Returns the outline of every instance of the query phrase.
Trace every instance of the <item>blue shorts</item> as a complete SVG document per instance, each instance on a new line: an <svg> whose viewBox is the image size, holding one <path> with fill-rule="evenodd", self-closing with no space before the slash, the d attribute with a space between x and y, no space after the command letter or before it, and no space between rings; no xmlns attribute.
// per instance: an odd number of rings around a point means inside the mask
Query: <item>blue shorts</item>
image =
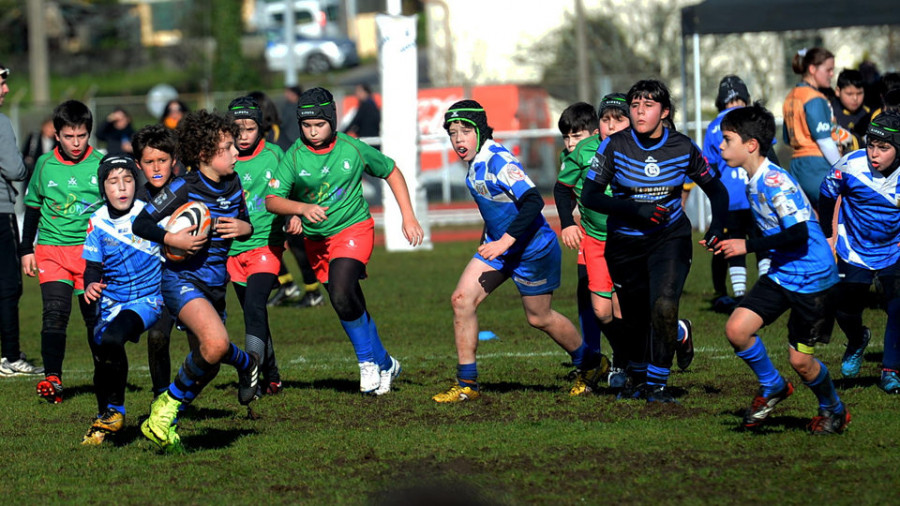
<svg viewBox="0 0 900 506"><path fill-rule="evenodd" d="M519 257L509 258L502 256L492 261L487 260L476 252L476 258L511 278L515 283L520 294L524 296L542 295L552 292L560 286L561 280L561 251L558 242L554 242L547 250L545 255L536 259L524 261Z"/></svg>
<svg viewBox="0 0 900 506"><path fill-rule="evenodd" d="M226 285L215 287L206 286L202 282L184 275L164 268L162 272L162 293L166 306L172 315L177 318L182 308L190 301L199 298L206 298L218 313L224 325L226 318Z"/></svg>
<svg viewBox="0 0 900 506"><path fill-rule="evenodd" d="M133 311L142 319L145 330L153 326L160 319L163 309L163 300L160 294L153 295L126 302L120 302L107 297L101 297L98 307L99 316L95 326L93 338L95 343L99 344L103 334L111 323L122 311L127 310ZM139 339L140 333L136 333L135 342Z"/></svg>

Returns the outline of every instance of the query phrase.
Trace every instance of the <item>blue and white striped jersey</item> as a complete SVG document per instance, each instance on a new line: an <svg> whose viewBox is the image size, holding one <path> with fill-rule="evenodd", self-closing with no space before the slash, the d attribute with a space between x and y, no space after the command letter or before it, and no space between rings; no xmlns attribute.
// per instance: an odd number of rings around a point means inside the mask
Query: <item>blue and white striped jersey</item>
<svg viewBox="0 0 900 506"><path fill-rule="evenodd" d="M767 275L785 289L800 293L815 293L827 289L838 281L837 269L831 249L820 227L809 201L789 172L765 159L750 181L747 187L748 196L756 223L764 236L771 236L806 221L809 237L804 246L790 250L778 249L770 250L771 266Z"/></svg>
<svg viewBox="0 0 900 506"><path fill-rule="evenodd" d="M534 186L518 160L502 145L492 140L486 140L484 144L474 159L469 162L466 184L477 205L485 223L485 242L492 242L501 238L518 214L517 200ZM519 256L524 260L542 257L550 247L556 245L557 239L556 235L542 215L538 214L527 230L501 258Z"/></svg>
<svg viewBox="0 0 900 506"><path fill-rule="evenodd" d="M129 213L113 220L110 216L106 205L91 215L82 255L85 260L103 264L103 282L107 284L102 296L118 301L125 302L160 294L161 268L162 264L159 255L159 245L133 234L132 223L144 207L144 203L136 200Z"/></svg>
<svg viewBox="0 0 900 506"><path fill-rule="evenodd" d="M823 182L820 189L821 194L831 199L841 198L838 220L836 252L840 258L853 265L870 270L879 270L893 265L900 261L900 192L898 186L900 171L895 171L887 178L869 165L865 148L848 153L838 161Z"/></svg>
<svg viewBox="0 0 900 506"><path fill-rule="evenodd" d="M633 236L650 235L676 223L684 214L681 204L682 186L689 178L700 185L712 180L714 176L697 145L685 135L663 128L663 135L653 146L643 147L633 130L627 129L610 136L601 143L586 176L599 184L610 187L615 198L632 200L638 203L662 205L670 209L670 220L665 224L639 227L622 216L610 215L607 223L609 231Z"/></svg>

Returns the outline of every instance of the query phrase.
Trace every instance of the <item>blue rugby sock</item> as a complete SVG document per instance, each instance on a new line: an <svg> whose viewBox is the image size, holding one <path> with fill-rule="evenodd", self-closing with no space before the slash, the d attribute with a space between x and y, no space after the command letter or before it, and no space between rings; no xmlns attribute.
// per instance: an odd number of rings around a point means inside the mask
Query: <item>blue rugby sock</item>
<svg viewBox="0 0 900 506"><path fill-rule="evenodd" d="M656 366L651 364L647 366L646 374L647 378L646 382L648 385L661 386L665 386L670 373L670 369Z"/></svg>
<svg viewBox="0 0 900 506"><path fill-rule="evenodd" d="M626 370L628 374L636 384L644 383L647 379L647 375L648 365L646 362L641 362L629 361L628 365Z"/></svg>
<svg viewBox="0 0 900 506"><path fill-rule="evenodd" d="M377 363L382 370L389 369L392 365L390 356L384 347L377 330L376 324L368 312L364 312L363 316L367 321L367 327L371 343L372 353L376 363Z"/></svg>
<svg viewBox="0 0 900 506"><path fill-rule="evenodd" d="M767 354L766 349L759 335L755 335L755 342L751 347L743 351L736 352L737 356L744 360L754 373L756 374L761 385L764 389L764 395L767 396L781 389L785 385L779 372L774 366Z"/></svg>
<svg viewBox="0 0 900 506"><path fill-rule="evenodd" d="M240 371L246 371L251 362L251 358L249 354L232 343L229 343L229 348L223 357L220 363L231 365Z"/></svg>
<svg viewBox="0 0 900 506"><path fill-rule="evenodd" d="M818 399L820 408L826 409L834 413L842 412L844 408L835 389L828 370L824 363L816 359L820 366L820 372L815 379L809 382L804 382L805 385L809 387Z"/></svg>
<svg viewBox="0 0 900 506"><path fill-rule="evenodd" d="M885 329L884 340L883 368L895 370L900 369L900 297L896 297L888 302L887 307L887 324Z"/></svg>
<svg viewBox="0 0 900 506"><path fill-rule="evenodd" d="M115 410L124 415L126 414L125 406L124 405L120 405L108 404L107 407Z"/></svg>
<svg viewBox="0 0 900 506"><path fill-rule="evenodd" d="M478 380L477 363L468 364L458 364L457 369L457 380L460 387L469 387L475 390L479 389L478 388L477 378Z"/></svg>
<svg viewBox="0 0 900 506"><path fill-rule="evenodd" d="M359 363L366 362L375 362L369 330L368 322L365 313L357 319L352 321L347 321L341 320L341 323L353 346Z"/></svg>
<svg viewBox="0 0 900 506"><path fill-rule="evenodd" d="M588 351L586 343L582 341L581 345L573 351L568 352L572 360L573 366L580 370L584 362L585 356Z"/></svg>

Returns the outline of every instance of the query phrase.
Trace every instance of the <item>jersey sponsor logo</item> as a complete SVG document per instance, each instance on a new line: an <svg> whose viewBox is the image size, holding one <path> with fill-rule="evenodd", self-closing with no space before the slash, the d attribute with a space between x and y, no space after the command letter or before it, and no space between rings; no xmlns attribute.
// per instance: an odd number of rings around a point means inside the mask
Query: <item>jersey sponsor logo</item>
<svg viewBox="0 0 900 506"><path fill-rule="evenodd" d="M354 239L350 239L347 244L349 247L354 248L357 246L357 245Z"/></svg>
<svg viewBox="0 0 900 506"><path fill-rule="evenodd" d="M798 211L796 204L793 200L787 197L783 194L780 193L772 197L772 204L779 218L784 218L793 214Z"/></svg>
<svg viewBox="0 0 900 506"><path fill-rule="evenodd" d="M604 155L600 154L601 153L596 153L592 158L590 162L590 169L595 172L599 172L601 165L605 159Z"/></svg>
<svg viewBox="0 0 900 506"><path fill-rule="evenodd" d="M48 188L53 187L57 187L58 185L57 183L52 180L50 180L47 185Z"/></svg>
<svg viewBox="0 0 900 506"><path fill-rule="evenodd" d="M87 252L98 253L99 252L97 248L91 245L85 244L84 246L84 250L89 251Z"/></svg>
<svg viewBox="0 0 900 506"><path fill-rule="evenodd" d="M194 291L194 287L190 285L182 285L179 292L182 295L186 293Z"/></svg>
<svg viewBox="0 0 900 506"><path fill-rule="evenodd" d="M274 178L269 180L268 185L271 189L276 189L280 188L280 180Z"/></svg>
<svg viewBox="0 0 900 506"><path fill-rule="evenodd" d="M307 177L312 175L307 171L304 169L302 169L299 174L302 177Z"/></svg>
<svg viewBox="0 0 900 506"><path fill-rule="evenodd" d="M510 180L515 181L525 181L525 174L520 168L516 167L511 167L507 170Z"/></svg>
<svg viewBox="0 0 900 506"><path fill-rule="evenodd" d="M167 187L164 187L163 189L152 201L153 206L158 210L162 210L175 196L173 192Z"/></svg>
<svg viewBox="0 0 900 506"><path fill-rule="evenodd" d="M819 133L825 132L829 132L833 129L832 128L830 124L826 122L819 122L816 127L816 132Z"/></svg>
<svg viewBox="0 0 900 506"><path fill-rule="evenodd" d="M645 161L644 173L649 177L657 177L660 173L660 169L656 162L658 161L652 156L648 156L648 157Z"/></svg>
<svg viewBox="0 0 900 506"><path fill-rule="evenodd" d="M780 187L784 181L784 176L779 172L771 172L765 176L764 182L766 186L773 187Z"/></svg>
<svg viewBox="0 0 900 506"><path fill-rule="evenodd" d="M562 162L560 165L560 169L559 169L560 171L564 170L565 166L565 162Z"/></svg>
<svg viewBox="0 0 900 506"><path fill-rule="evenodd" d="M74 177L70 177L67 184L69 185L67 186L77 186L78 184L77 179L73 176Z"/></svg>
<svg viewBox="0 0 900 506"><path fill-rule="evenodd" d="M232 205L231 201L224 197L218 197L217 199L217 203L220 209L224 210L228 210L231 206Z"/></svg>

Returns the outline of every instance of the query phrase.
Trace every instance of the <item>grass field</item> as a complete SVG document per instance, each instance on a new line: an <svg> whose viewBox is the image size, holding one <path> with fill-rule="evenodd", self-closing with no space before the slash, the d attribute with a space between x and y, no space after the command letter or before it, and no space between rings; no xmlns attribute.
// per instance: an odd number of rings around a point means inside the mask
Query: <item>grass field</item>
<svg viewBox="0 0 900 506"><path fill-rule="evenodd" d="M567 355L543 335L527 326L514 286L503 286L481 307L480 324L500 337L480 344L479 366L484 396L474 403L438 406L429 397L450 385L456 369L449 297L475 243L444 243L429 252L388 254L377 248L363 289L388 350L402 361L404 371L391 394L376 399L358 395L358 371L350 345L330 308L273 309L270 316L285 392L256 401L252 420L236 401L236 372L226 366L183 418L179 430L189 453L181 456L158 456L140 434L138 423L148 412L151 396L145 344L128 345L131 367L127 397L128 425L114 445L88 448L79 445L96 407L90 385L91 363L81 324L70 324L63 405L48 405L34 395L35 378L0 379L0 438L5 449L0 484L4 502L94 503L283 504L597 504L680 503L867 504L896 502L900 397L889 397L877 388L884 319L880 312L868 311L864 317L875 333L859 380L840 380L839 362L845 340L840 333L818 354L830 368L854 420L842 437L808 437L803 427L816 410L814 395L804 387L777 409L766 429L754 434L735 430L757 386L751 372L730 350L723 333L725 317L707 310L711 293L707 255L697 252L681 307L682 316L693 319L697 356L690 370L670 377L681 404L660 406L614 400L609 394L569 398ZM39 357L40 301L37 284L28 279L21 305L23 346L31 357ZM762 334L777 367L797 384L786 358L785 317ZM557 293L555 308L574 319L575 255L564 253L564 285ZM231 293L228 326L237 343L243 344L243 320ZM182 333L174 333L172 351L174 368L187 352Z"/></svg>

